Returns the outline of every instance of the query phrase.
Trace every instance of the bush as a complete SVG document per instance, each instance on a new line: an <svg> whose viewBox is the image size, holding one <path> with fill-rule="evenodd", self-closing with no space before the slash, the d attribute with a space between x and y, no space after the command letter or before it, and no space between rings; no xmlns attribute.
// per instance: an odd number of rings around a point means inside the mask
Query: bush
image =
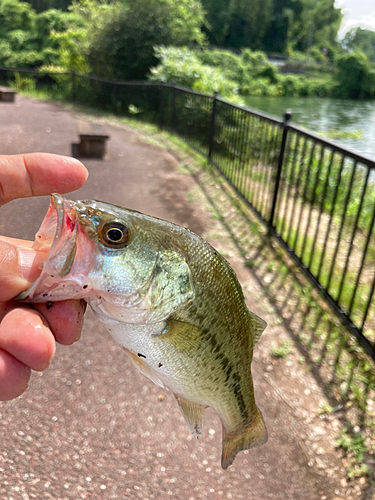
<svg viewBox="0 0 375 500"><path fill-rule="evenodd" d="M350 53L339 56L335 61L335 78L338 84L336 90L336 94L338 97L358 99L375 97L375 74L366 55L359 50L357 50Z"/></svg>
<svg viewBox="0 0 375 500"><path fill-rule="evenodd" d="M197 53L186 48L164 47L157 47L155 50L156 57L160 60L160 64L156 67L151 69L151 79L157 81L162 81L166 83L174 83L191 88L200 92L211 94L215 91L219 92L220 96L231 100L235 100L238 93L238 85L233 81L227 78L219 67L213 67L202 63L197 56Z"/></svg>
<svg viewBox="0 0 375 500"><path fill-rule="evenodd" d="M336 84L331 78L322 76L319 78L306 78L305 76L293 75L288 74L286 75L279 75L279 83L280 95L291 96L306 96L329 97L333 95Z"/></svg>
<svg viewBox="0 0 375 500"><path fill-rule="evenodd" d="M88 29L89 38L88 61L95 75L126 80L141 80L148 76L150 67L158 63L154 53L154 45L170 45L181 46L193 43L204 43L204 37L200 29L203 19L203 11L199 0L180 0L176 2L172 0L138 0L134 2L125 2L111 5L94 30L90 25Z"/></svg>
<svg viewBox="0 0 375 500"><path fill-rule="evenodd" d="M260 78L252 78L254 79L249 78L247 83L242 86L241 90L241 94L245 95L260 96L278 96L283 95L283 90L280 85L276 85L270 84L268 79Z"/></svg>
<svg viewBox="0 0 375 500"><path fill-rule="evenodd" d="M250 89L254 89L254 79L268 80L268 84L277 83L277 68L273 64L269 63L265 54L259 51L252 51L249 49L244 49L240 55L235 54L226 50L208 50L197 52L196 55L201 62L207 65L220 69L228 79L238 83L240 93L244 95L249 95ZM257 92L256 95L262 95ZM270 95L268 92L266 95Z"/></svg>
<svg viewBox="0 0 375 500"><path fill-rule="evenodd" d="M256 69L254 70L258 69L268 62L268 61L267 57L265 53L261 51L251 51L253 50L246 48L248 49L243 49L241 53L242 59L245 65L249 68Z"/></svg>
<svg viewBox="0 0 375 500"><path fill-rule="evenodd" d="M15 72L14 75L14 85L15 89L19 91L34 92L35 90L35 81L33 75L23 76L21 76L19 72Z"/></svg>
<svg viewBox="0 0 375 500"><path fill-rule="evenodd" d="M204 64L221 70L226 77L237 82L240 86L246 76L247 67L243 62L242 57L227 50L205 50L203 51L196 51L197 58Z"/></svg>
<svg viewBox="0 0 375 500"><path fill-rule="evenodd" d="M317 78L309 78L297 75L284 75L277 72L277 68L268 62L263 52L253 52L246 48L240 56L224 50L203 51L191 50L186 48L158 47L155 52L160 61L159 65L151 70L152 74L152 79L170 83L174 82L201 92L212 94L216 89L221 96L239 103L238 93L242 95L264 96L312 96L327 97L332 95L336 84L329 76L321 75Z"/></svg>
<svg viewBox="0 0 375 500"><path fill-rule="evenodd" d="M279 79L280 84L283 90L283 95L288 96L296 96L300 95L303 91L304 82L304 78L302 78L296 75L286 75Z"/></svg>

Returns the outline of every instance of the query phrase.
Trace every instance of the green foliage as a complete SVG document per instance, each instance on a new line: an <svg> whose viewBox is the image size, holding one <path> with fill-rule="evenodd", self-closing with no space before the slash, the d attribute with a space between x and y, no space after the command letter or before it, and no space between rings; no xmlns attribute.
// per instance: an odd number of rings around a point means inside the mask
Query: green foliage
<svg viewBox="0 0 375 500"><path fill-rule="evenodd" d="M14 88L20 92L34 92L35 90L35 81L32 75L25 76L21 76L19 72L15 72L14 77Z"/></svg>
<svg viewBox="0 0 375 500"><path fill-rule="evenodd" d="M90 67L85 56L85 53L87 49L87 41L86 30L82 28L77 28L75 29L70 29L62 33L56 33L51 36L52 40L58 44L59 48L59 53L58 64L66 70L72 70L78 73L90 73ZM46 60L46 64L54 64L52 63L48 63Z"/></svg>
<svg viewBox="0 0 375 500"><path fill-rule="evenodd" d="M276 96L316 96L323 97L331 95L336 85L330 76L321 76L317 78L307 78L297 75L286 75L280 74L275 66L269 63L264 53L246 49L239 55L223 50L191 50L184 48L158 47L155 52L160 61L159 65L151 70L153 80L158 80L170 83L174 82L207 93L213 93L216 89L221 96L238 102L237 95Z"/></svg>
<svg viewBox="0 0 375 500"><path fill-rule="evenodd" d="M283 91L280 85L274 85L270 84L269 80L265 78L255 78L250 80L242 86L241 91L241 95L264 96L279 96L283 95Z"/></svg>
<svg viewBox="0 0 375 500"><path fill-rule="evenodd" d="M175 82L180 85L192 88L200 92L213 94L214 91L218 91L221 96L232 100L235 99L238 92L238 85L227 77L225 73L219 67L215 67L202 63L199 57L199 53L190 50L186 48L162 47L156 47L155 52L160 61L159 65L151 70L152 75L150 79L170 83Z"/></svg>
<svg viewBox="0 0 375 500"><path fill-rule="evenodd" d="M60 43L58 35L66 32L75 24L79 23L79 18L71 13L66 13L53 9L37 14L28 3L12 0L0 0L0 65L15 67L39 67L43 65L58 64L60 60Z"/></svg>
<svg viewBox="0 0 375 500"><path fill-rule="evenodd" d="M243 63L252 71L256 74L263 70L265 66L269 64L267 57L265 53L261 51L253 51L249 49L243 49L241 54Z"/></svg>
<svg viewBox="0 0 375 500"><path fill-rule="evenodd" d="M348 131L343 130L339 129L329 129L326 134L320 133L320 135L326 135L328 138L336 140L341 139L349 139L362 140L365 138L364 134L362 130Z"/></svg>
<svg viewBox="0 0 375 500"><path fill-rule="evenodd" d="M273 64L269 63L266 54L260 51L252 51L249 49L245 49L238 55L226 50L209 50L197 51L196 55L203 63L214 67L218 67L224 73L226 77L237 82L240 87L257 77L262 78L268 78L270 83L275 83L277 79L276 76L277 69Z"/></svg>
<svg viewBox="0 0 375 500"><path fill-rule="evenodd" d="M349 452L350 458L349 464L347 468L349 478L368 474L369 472L368 466L364 463L365 453L367 452L367 448L364 438L360 432L353 432L347 427L341 431L340 437L336 444L341 447L347 452Z"/></svg>
<svg viewBox="0 0 375 500"><path fill-rule="evenodd" d="M334 54L337 46L337 34L340 27L342 16L341 9L334 7L334 0L318 0L314 2L310 0L296 0L296 6L292 11L290 27L288 34L288 50L296 50L305 53L309 53L314 46L320 50L324 48L328 49L328 55L331 59Z"/></svg>
<svg viewBox="0 0 375 500"><path fill-rule="evenodd" d="M232 13L230 6L230 0L202 0L202 4L205 11L206 12L203 29L206 33L210 42L214 45L224 46L229 29Z"/></svg>
<svg viewBox="0 0 375 500"><path fill-rule="evenodd" d="M201 0L206 13L206 21L204 25L204 30L207 34L210 41L213 45L217 45L236 48L250 47L253 48L263 48L263 40L268 27L272 21L273 13L273 4L272 0L253 0L250 2L247 0Z"/></svg>
<svg viewBox="0 0 375 500"><path fill-rule="evenodd" d="M289 58L284 65L282 69L282 73L309 73L307 74L316 73L322 74L326 73L330 73L332 70L332 64L325 60L324 59L322 50L316 47L312 47L309 57L304 53L296 51L289 51Z"/></svg>
<svg viewBox="0 0 375 500"><path fill-rule="evenodd" d="M94 74L111 78L131 80L144 79L148 73L149 68L155 65L157 61L153 50L155 45L171 45L180 46L196 42L200 44L204 42L204 37L200 29L203 19L203 12L199 0L181 0L177 3L173 0L124 0L124 2L115 4L109 8L101 20L94 28L90 27L89 34L88 61Z"/></svg>
<svg viewBox="0 0 375 500"><path fill-rule="evenodd" d="M34 36L39 47L40 48L44 47L47 41L48 45L53 45L51 35L65 32L73 23L78 22L78 18L70 13L65 13L55 9L51 9L35 16L34 27Z"/></svg>
<svg viewBox="0 0 375 500"><path fill-rule="evenodd" d="M344 54L338 57L335 61L335 77L338 84L336 91L336 95L339 97L348 98L370 98L375 96L375 72L371 67L370 63L366 55L359 50L357 50L350 53Z"/></svg>
<svg viewBox="0 0 375 500"><path fill-rule="evenodd" d="M231 19L228 33L226 41L228 46L238 48L250 47L253 49L259 49L263 48L263 39L270 24L272 19L273 9L273 4L272 0L253 0L250 2L247 0L231 0L230 4L231 12Z"/></svg>
<svg viewBox="0 0 375 500"><path fill-rule="evenodd" d="M20 30L27 33L30 33L32 28L35 15L35 11L31 8L29 4L15 0L0 0L0 39L6 38L9 32Z"/></svg>
<svg viewBox="0 0 375 500"><path fill-rule="evenodd" d="M371 222L375 200L375 181L370 179L367 184L366 194L360 216L357 221L357 213L366 179L367 172L365 168L357 168L352 182L353 168L353 162L347 162L342 170L341 159L336 156L332 158L330 153L327 149L323 154L310 143L304 150L304 156L298 147L295 139L291 134L287 144L288 156L286 160L286 165L281 177L282 181L291 188L295 188L297 183L302 182L307 184L304 190L304 200L318 207L322 207L329 214L333 209L339 220L345 207L345 224L349 226L354 223L366 233L371 227ZM295 161L295 173L292 178L290 166ZM309 158L308 168L306 165ZM350 193L348 190L351 185Z"/></svg>
<svg viewBox="0 0 375 500"><path fill-rule="evenodd" d="M278 79L280 91L279 95L292 96L310 96L327 97L331 96L335 88L335 82L330 77L308 78L304 75L279 75Z"/></svg>
<svg viewBox="0 0 375 500"><path fill-rule="evenodd" d="M353 28L347 32L342 42L342 45L346 50L351 51L358 49L365 53L371 61L375 62L375 31L364 29L357 27L358 28Z"/></svg>
<svg viewBox="0 0 375 500"><path fill-rule="evenodd" d="M331 96L355 98L372 98L375 94L375 71L364 54L358 50L336 57L335 79L326 58L332 58L337 50L336 36L341 19L341 10L334 7L334 0L255 0L250 3L246 0L114 0L74 0L70 6L70 0L0 0L0 66L39 68L47 66L59 66L68 70L123 80L142 80L150 75L150 69L158 65L158 57L162 59L152 75L167 81L175 80L181 84L208 93L218 90L222 96L239 101L238 95L305 96ZM308 73L308 78L281 74L275 65L270 64L264 52L251 50L251 48L281 49L294 57L283 70L295 73ZM374 32L358 29L347 35L345 48L360 47L370 55ZM202 50L206 43L206 34L210 42L241 48L240 54L224 50ZM198 46L195 50L165 53L165 57L153 50L155 46L171 47Z"/></svg>
<svg viewBox="0 0 375 500"><path fill-rule="evenodd" d="M319 49L327 48L328 53L328 57L332 60L337 50L338 43L337 42L337 35L341 24L342 16L341 9L335 7L335 0L318 0L313 19L313 30L310 36L311 45Z"/></svg>
<svg viewBox="0 0 375 500"><path fill-rule="evenodd" d="M35 9L36 12L40 13L44 11L46 11L50 9L60 9L64 11L66 11L70 5L71 4L71 0L27 0L27 2L31 4L32 8Z"/></svg>
<svg viewBox="0 0 375 500"><path fill-rule="evenodd" d="M223 47L260 49L275 53L287 53L291 50L297 50L304 53L309 52L320 60L326 57L322 51L323 47L328 50L328 58L332 59L337 49L337 35L342 17L341 9L334 7L334 0L251 0L201 0L206 13L206 18L203 29L207 33L209 41L214 45Z"/></svg>
<svg viewBox="0 0 375 500"><path fill-rule="evenodd" d="M205 65L206 65L218 68L226 77L235 80L241 84L246 74L246 69L240 56L227 50L213 50L205 49L207 50L196 51L195 56Z"/></svg>
<svg viewBox="0 0 375 500"><path fill-rule="evenodd" d="M290 343L288 340L282 340L278 345L271 348L271 356L277 358L281 358L283 359L287 357L292 351Z"/></svg>

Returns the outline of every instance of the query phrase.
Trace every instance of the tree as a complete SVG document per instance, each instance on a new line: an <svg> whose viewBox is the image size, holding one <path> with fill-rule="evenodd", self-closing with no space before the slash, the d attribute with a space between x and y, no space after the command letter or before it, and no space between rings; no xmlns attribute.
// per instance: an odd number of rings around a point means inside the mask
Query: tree
<svg viewBox="0 0 375 500"><path fill-rule="evenodd" d="M206 33L210 43L217 46L223 46L228 35L232 13L230 5L231 0L202 0L202 5L206 14L204 23L202 29Z"/></svg>
<svg viewBox="0 0 375 500"><path fill-rule="evenodd" d="M341 10L335 7L334 0L201 0L206 13L206 20L202 29L208 33L209 42L220 47L243 48L250 48L254 50L265 50L269 52L289 53L293 51L309 53L312 47L315 53L322 54L322 48L328 49L329 55L332 59L337 46L336 40L342 17Z"/></svg>
<svg viewBox="0 0 375 500"><path fill-rule="evenodd" d="M35 12L29 4L15 0L0 0L0 39L3 40L9 32L19 30L25 32L31 32L35 16Z"/></svg>
<svg viewBox="0 0 375 500"><path fill-rule="evenodd" d="M359 50L357 50L350 53L339 56L335 62L335 77L338 83L338 89L337 93L339 97L358 99L375 97L375 72L371 67L370 63L366 55Z"/></svg>
<svg viewBox="0 0 375 500"><path fill-rule="evenodd" d="M154 52L154 45L169 45L180 46L197 43L201 44L204 40L204 36L200 28L203 22L203 11L199 0L180 0L176 2L172 0L125 0L124 2L113 5L106 12L94 28L90 26L89 37L88 60L94 74L113 78L129 80L144 79L147 75L150 67L155 66L157 62Z"/></svg>
<svg viewBox="0 0 375 500"><path fill-rule="evenodd" d="M335 0L319 0L314 15L314 30L311 42L312 45L321 49L326 48L332 56L338 45L337 36L341 23L343 15L340 8L335 8Z"/></svg>
<svg viewBox="0 0 375 500"><path fill-rule="evenodd" d="M375 31L364 29L359 27L351 29L347 32L342 42L342 45L346 50L351 51L358 49L365 53L369 59L375 62Z"/></svg>
<svg viewBox="0 0 375 500"><path fill-rule="evenodd" d="M50 9L57 9L65 11L67 11L69 6L71 5L71 0L26 0L38 14L39 13L46 11Z"/></svg>
<svg viewBox="0 0 375 500"><path fill-rule="evenodd" d="M341 9L335 7L335 0L298 0L301 8L292 25L290 36L290 49L302 52L309 53L313 46L322 49L325 47L333 53L337 44L337 34L341 24L342 16Z"/></svg>
<svg viewBox="0 0 375 500"><path fill-rule="evenodd" d="M72 26L78 26L81 18L74 14L52 9L37 14L30 4L17 0L0 0L0 65L15 67L29 67L34 68L46 65L59 65L61 58L61 40L58 36L69 32Z"/></svg>
<svg viewBox="0 0 375 500"><path fill-rule="evenodd" d="M51 46L54 48L58 48L58 44L55 43L54 35L57 33L64 33L75 23L79 22L79 18L72 13L68 13L55 9L50 9L35 16L33 34L36 46L40 51L47 46Z"/></svg>
<svg viewBox="0 0 375 500"><path fill-rule="evenodd" d="M254 49L259 49L263 47L262 41L268 27L271 23L273 8L273 4L272 0L231 0L230 5L230 9L232 14L226 44L232 47L239 48L243 48L248 47Z"/></svg>

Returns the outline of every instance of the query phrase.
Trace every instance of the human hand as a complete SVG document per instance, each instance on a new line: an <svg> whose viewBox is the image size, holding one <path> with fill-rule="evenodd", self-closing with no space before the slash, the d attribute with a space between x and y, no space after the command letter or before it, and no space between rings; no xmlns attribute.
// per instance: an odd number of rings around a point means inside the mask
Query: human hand
<svg viewBox="0 0 375 500"><path fill-rule="evenodd" d="M40 372L47 368L55 352L55 341L67 346L78 340L81 331L85 306L85 302L70 300L56 303L38 304L31 306L18 303L12 299L28 288L40 273L39 266L48 254L31 249L33 242L0 236L0 401L16 398L26 390L32 369ZM85 183L88 173L84 166L76 159L61 156L41 153L33 153L24 155L0 156L0 206L16 198L46 195L56 192L64 193L78 189Z"/></svg>

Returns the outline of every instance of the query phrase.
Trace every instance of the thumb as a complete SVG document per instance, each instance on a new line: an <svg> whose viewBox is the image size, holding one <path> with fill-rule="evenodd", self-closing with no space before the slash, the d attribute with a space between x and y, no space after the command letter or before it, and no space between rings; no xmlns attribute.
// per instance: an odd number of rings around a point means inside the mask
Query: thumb
<svg viewBox="0 0 375 500"><path fill-rule="evenodd" d="M39 265L46 259L46 253L33 250L28 247L29 242L23 242L9 238L2 238L0 241L0 302L4 302L10 300L29 287L34 280L40 275Z"/></svg>

